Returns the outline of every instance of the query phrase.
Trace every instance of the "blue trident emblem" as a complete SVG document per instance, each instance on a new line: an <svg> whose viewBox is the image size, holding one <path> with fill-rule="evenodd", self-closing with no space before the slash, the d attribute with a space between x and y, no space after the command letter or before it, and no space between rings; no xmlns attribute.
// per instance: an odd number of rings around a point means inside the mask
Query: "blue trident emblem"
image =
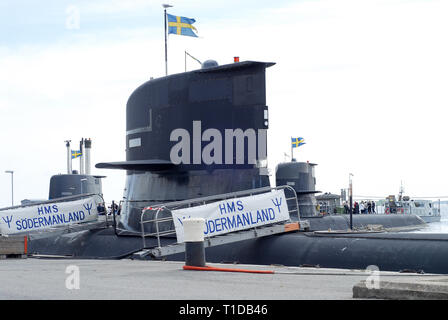
<svg viewBox="0 0 448 320"><path fill-rule="evenodd" d="M93 206L92 204L83 204L83 207L87 210L89 215L90 215L90 212Z"/></svg>
<svg viewBox="0 0 448 320"><path fill-rule="evenodd" d="M279 214L281 211L280 207L282 203L282 198L275 198L275 200L273 199L271 199L272 203L277 207Z"/></svg>

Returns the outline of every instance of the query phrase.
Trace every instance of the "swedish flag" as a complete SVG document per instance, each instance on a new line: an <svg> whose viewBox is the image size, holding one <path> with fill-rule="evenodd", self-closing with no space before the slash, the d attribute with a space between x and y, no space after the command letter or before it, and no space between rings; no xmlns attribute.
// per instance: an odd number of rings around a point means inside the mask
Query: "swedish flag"
<svg viewBox="0 0 448 320"><path fill-rule="evenodd" d="M82 155L81 151L79 150L71 150L71 158L74 159Z"/></svg>
<svg viewBox="0 0 448 320"><path fill-rule="evenodd" d="M168 22L168 34L174 34L188 36L197 37L197 36L193 31L193 30L197 32L196 28L191 24L195 23L195 19L188 18L184 17L167 14Z"/></svg>
<svg viewBox="0 0 448 320"><path fill-rule="evenodd" d="M305 138L300 137L298 138L291 138L292 148L296 148L300 146L305 144L304 139Z"/></svg>

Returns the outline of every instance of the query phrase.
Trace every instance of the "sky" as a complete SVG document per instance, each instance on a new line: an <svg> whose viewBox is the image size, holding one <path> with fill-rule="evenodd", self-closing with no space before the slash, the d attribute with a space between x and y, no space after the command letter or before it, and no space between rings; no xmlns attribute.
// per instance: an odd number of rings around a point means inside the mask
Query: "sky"
<svg viewBox="0 0 448 320"><path fill-rule="evenodd" d="M304 137L306 144L294 150L296 160L316 163L317 191L337 193L347 186L352 172L354 196L381 197L398 193L402 182L405 193L413 197L448 197L448 154L446 143L448 96L448 43L446 39L448 2L435 0L305 0L301 1L171 0L168 13L195 19L199 38L170 35L168 41L168 70L170 74L197 69L201 66L191 58L184 64L184 50L201 61L214 59L221 65L233 62L234 55L241 60L276 62L266 72L266 98L269 109L268 160L272 183L276 164L290 159L290 137ZM74 149L83 137L92 139L92 173L107 176L102 183L106 202L122 199L125 180L125 171L94 168L97 162L125 161L125 110L127 99L134 89L149 79L164 76L163 2L148 0L46 0L38 2L29 0L2 0L0 6L0 207L11 205L11 176L6 170L14 170L14 205L25 199L47 199L51 175L67 172L65 140L71 140ZM78 161L74 159L73 168L79 169Z"/></svg>

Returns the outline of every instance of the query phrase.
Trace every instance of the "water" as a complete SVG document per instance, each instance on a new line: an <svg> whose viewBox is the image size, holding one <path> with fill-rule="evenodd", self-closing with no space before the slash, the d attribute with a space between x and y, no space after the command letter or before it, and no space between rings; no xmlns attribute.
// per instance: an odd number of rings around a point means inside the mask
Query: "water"
<svg viewBox="0 0 448 320"><path fill-rule="evenodd" d="M441 207L441 218L440 222L436 222L428 223L426 227L420 230L414 232L419 233L448 233L448 204L442 204Z"/></svg>

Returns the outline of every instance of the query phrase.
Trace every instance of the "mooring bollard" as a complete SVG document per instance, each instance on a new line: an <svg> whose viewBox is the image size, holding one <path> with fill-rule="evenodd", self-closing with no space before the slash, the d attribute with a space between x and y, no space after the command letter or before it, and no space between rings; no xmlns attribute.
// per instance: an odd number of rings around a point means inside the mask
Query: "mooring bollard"
<svg viewBox="0 0 448 320"><path fill-rule="evenodd" d="M203 218L191 218L183 221L184 234L185 250L185 264L188 266L204 267L205 265L204 233L205 221Z"/></svg>

